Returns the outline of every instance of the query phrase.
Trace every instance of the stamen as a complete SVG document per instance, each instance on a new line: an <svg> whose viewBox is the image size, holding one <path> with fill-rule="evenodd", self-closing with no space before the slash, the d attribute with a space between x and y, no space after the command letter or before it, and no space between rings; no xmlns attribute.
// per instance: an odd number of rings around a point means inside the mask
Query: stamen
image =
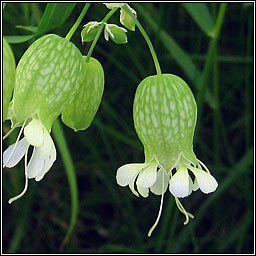
<svg viewBox="0 0 256 256"><path fill-rule="evenodd" d="M190 213L186 211L184 207L183 207L181 203L177 197L175 197L176 204L179 210L185 215L186 219L184 223L184 225L188 224L189 220L189 216L191 218L194 218L194 216Z"/></svg>
<svg viewBox="0 0 256 256"><path fill-rule="evenodd" d="M162 181L162 192L160 206L158 215L156 220L152 227L150 229L148 233L148 236L149 238L157 225L160 219L161 214L162 210L163 203L164 193L164 175L161 176L163 176Z"/></svg>
<svg viewBox="0 0 256 256"><path fill-rule="evenodd" d="M27 120L25 120L19 133L13 149L9 157L6 162L3 166L3 168L5 168L10 160L16 148L20 137L24 128L26 121Z"/></svg>
<svg viewBox="0 0 256 256"><path fill-rule="evenodd" d="M25 185L23 191L18 195L10 199L9 199L8 203L10 204L18 199L23 196L26 192L28 187L28 183L27 170L27 161L28 147L25 154Z"/></svg>

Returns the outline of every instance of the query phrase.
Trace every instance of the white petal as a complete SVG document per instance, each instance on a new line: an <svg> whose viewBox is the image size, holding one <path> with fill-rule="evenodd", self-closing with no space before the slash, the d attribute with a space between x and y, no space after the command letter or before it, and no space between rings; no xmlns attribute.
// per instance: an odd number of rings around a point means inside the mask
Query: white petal
<svg viewBox="0 0 256 256"><path fill-rule="evenodd" d="M137 184L137 188L139 193L140 194L144 197L146 197L144 198L148 197L149 193L149 188L145 188L138 185Z"/></svg>
<svg viewBox="0 0 256 256"><path fill-rule="evenodd" d="M157 173L157 179L154 185L150 187L151 192L155 194L156 195L161 195L161 194L166 192L170 178L170 174L166 174L168 173L162 168L160 168L160 169ZM164 179L164 186L162 186L163 182L163 177Z"/></svg>
<svg viewBox="0 0 256 256"><path fill-rule="evenodd" d="M149 165L147 164L127 164L122 166L117 170L117 174L116 178L118 185L122 186L126 186L132 183L135 179L140 170L141 170L147 166Z"/></svg>
<svg viewBox="0 0 256 256"><path fill-rule="evenodd" d="M172 194L177 197L182 198L187 197L191 192L189 181L189 177L188 172L186 168L180 167L170 180L170 184L169 189Z"/></svg>
<svg viewBox="0 0 256 256"><path fill-rule="evenodd" d="M15 144L17 143L13 144L6 149L3 154L3 165L9 168L13 167L14 166L19 163L19 162L23 157L29 145L25 138L22 138L17 144L15 148Z"/></svg>
<svg viewBox="0 0 256 256"><path fill-rule="evenodd" d="M149 165L149 166L142 170L142 171L139 175L136 183L138 187L139 186L140 186L144 188L148 188L150 187L156 182L157 178L157 163L153 163Z"/></svg>
<svg viewBox="0 0 256 256"><path fill-rule="evenodd" d="M201 169L199 169L194 167L190 167L188 168L192 171L196 178L198 185L200 189L203 193L210 193L215 191L218 185L218 184L214 177L209 173Z"/></svg>
<svg viewBox="0 0 256 256"><path fill-rule="evenodd" d="M29 124L25 126L24 130L24 134L26 139L29 143L30 144L34 146L40 147L42 145L44 137L44 128L42 124L39 120L33 119Z"/></svg>
<svg viewBox="0 0 256 256"><path fill-rule="evenodd" d="M52 147L56 148L54 146L54 144L51 137L47 131L45 131L44 134L43 138L43 142L41 146L39 148L39 153L41 158L47 160L49 156L51 153Z"/></svg>
<svg viewBox="0 0 256 256"><path fill-rule="evenodd" d="M44 169L45 164L45 160L40 157L39 148L36 147L35 146L30 160L28 164L27 171L27 175L29 179L34 178Z"/></svg>
<svg viewBox="0 0 256 256"><path fill-rule="evenodd" d="M28 166L28 177L31 178L35 178L36 181L40 181L44 176L50 169L56 159L56 150L53 142L50 135L47 133L45 133L43 145L41 147L37 147L35 148L32 156Z"/></svg>
<svg viewBox="0 0 256 256"><path fill-rule="evenodd" d="M52 147L48 158L45 162L44 169L39 173L38 174L35 178L36 181L40 181L48 171L49 171L56 159L56 151L55 146L52 140Z"/></svg>

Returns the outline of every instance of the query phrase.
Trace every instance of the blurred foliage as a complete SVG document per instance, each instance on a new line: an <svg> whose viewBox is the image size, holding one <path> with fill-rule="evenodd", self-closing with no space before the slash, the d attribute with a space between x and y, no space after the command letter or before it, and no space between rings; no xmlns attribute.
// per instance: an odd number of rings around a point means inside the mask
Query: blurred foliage
<svg viewBox="0 0 256 256"><path fill-rule="evenodd" d="M68 244L62 249L63 253L236 253L252 253L254 249L254 207L253 200L254 184L253 155L253 63L254 14L253 4L235 3L228 3L221 28L218 41L210 48L213 33L208 33L216 21L222 3L208 3L196 8L196 2L187 6L180 3L130 3L137 12L138 17L151 39L157 53L163 73L171 73L180 76L189 84L197 99L200 92L199 82L205 89L199 111L201 112L194 144L195 153L209 168L220 184L215 194L206 195L198 191L182 201L187 210L194 214L195 218L187 225L183 225L184 217L178 210L170 193L165 194L163 213L159 225L149 239L146 234L155 220L161 198L152 194L147 199L135 197L128 188L118 187L115 178L117 168L126 163L143 162L143 148L134 130L132 113L133 101L137 85L144 78L155 73L152 60L146 44L138 30L128 33L128 44L120 45L105 41L102 34L93 54L102 64L105 72L105 89L101 106L91 126L85 131L75 132L61 124L72 159L77 179L79 198L79 211L76 227ZM64 162L59 151L58 158L51 170L41 182L37 183L32 179L27 194L13 204L8 206L7 200L22 190L24 179L23 162L11 170L3 169L2 236L3 253L60 253L60 247L69 226L71 203L69 184L64 168ZM3 36L30 35L35 29L29 31L16 26L38 27L47 3L20 3L6 3L3 13L2 28ZM91 44L81 44L80 33L83 25L90 21L101 21L108 11L104 5L93 3L71 41L86 55ZM55 27L50 32L65 37L82 10L84 3L77 3L67 20L61 26ZM11 45L17 62L35 37L28 41ZM13 134L3 145L4 149L16 139ZM116 12L109 22L119 24L119 16ZM8 131L10 123L6 122L2 125L4 133ZM209 24L202 24L206 19Z"/></svg>

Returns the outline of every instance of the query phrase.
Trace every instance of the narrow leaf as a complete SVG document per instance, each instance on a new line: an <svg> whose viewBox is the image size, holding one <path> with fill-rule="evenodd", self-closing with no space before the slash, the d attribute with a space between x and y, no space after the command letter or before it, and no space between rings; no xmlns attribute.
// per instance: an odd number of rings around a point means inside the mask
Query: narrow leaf
<svg viewBox="0 0 256 256"><path fill-rule="evenodd" d="M183 5L188 12L197 24L207 35L211 37L215 37L214 28L214 23L207 6L205 3L183 3Z"/></svg>
<svg viewBox="0 0 256 256"><path fill-rule="evenodd" d="M16 28L18 28L31 32L35 33L36 32L38 28L35 26L29 26L17 25Z"/></svg>
<svg viewBox="0 0 256 256"><path fill-rule="evenodd" d="M7 43L13 44L22 43L28 41L34 37L34 35L19 35L15 36L5 36L5 39L9 42Z"/></svg>
<svg viewBox="0 0 256 256"><path fill-rule="evenodd" d="M77 3L48 3L46 7L45 11L38 27L36 34L42 34L48 31L58 27L62 25L67 19L70 15L74 8L76 4Z"/></svg>
<svg viewBox="0 0 256 256"><path fill-rule="evenodd" d="M78 193L77 179L76 177L75 168L68 145L66 139L63 128L62 127L58 119L53 123L52 129L53 133L53 134L63 162L65 171L66 171L66 175L69 183L70 194L71 200L71 213L69 226L64 239L61 245L62 249L69 240L71 235L74 230L77 220L79 204Z"/></svg>

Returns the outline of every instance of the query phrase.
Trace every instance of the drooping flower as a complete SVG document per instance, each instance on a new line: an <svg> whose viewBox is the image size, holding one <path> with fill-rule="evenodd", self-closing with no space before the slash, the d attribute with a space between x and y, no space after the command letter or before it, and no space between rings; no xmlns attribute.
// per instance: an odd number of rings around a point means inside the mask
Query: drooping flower
<svg viewBox="0 0 256 256"><path fill-rule="evenodd" d="M12 123L12 128L9 133L4 136L5 139L16 127L22 126L15 144L8 147L4 153L4 167L14 167L25 155L25 176L26 180L25 187L22 193L16 197L10 199L10 203L19 198L24 194L27 188L29 178L35 178L37 182L42 179L46 172L48 172L56 158L56 150L50 135L51 128L54 120L61 114L74 97L84 78L84 65L82 55L75 45L65 39L53 34L49 34L38 39L30 46L21 58L16 69L16 78L12 101L9 107L8 118ZM28 164L28 149L30 145L34 147L33 153ZM24 129L24 138L20 138Z"/></svg>
<svg viewBox="0 0 256 256"><path fill-rule="evenodd" d="M182 205L178 198L186 197L199 188L203 193L210 193L216 190L218 184L204 164L196 158L193 149L193 139L196 122L197 112L196 102L190 89L186 83L180 78L174 75L168 74L162 74L148 77L141 82L137 89L134 102L134 122L136 131L140 139L144 146L145 156L145 163L137 164L127 164L120 167L117 171L117 183L121 186L129 186L132 192L138 196L148 197L150 191L157 195L161 195L161 201L159 213L156 221L148 233L149 237L159 221L163 202L163 196L169 184L169 191L174 195L176 203L180 211L185 214L186 218L184 224L188 223L189 217L193 218L193 215L187 212ZM195 175L194 181L189 175L188 169ZM134 188L135 180L138 192Z"/></svg>

